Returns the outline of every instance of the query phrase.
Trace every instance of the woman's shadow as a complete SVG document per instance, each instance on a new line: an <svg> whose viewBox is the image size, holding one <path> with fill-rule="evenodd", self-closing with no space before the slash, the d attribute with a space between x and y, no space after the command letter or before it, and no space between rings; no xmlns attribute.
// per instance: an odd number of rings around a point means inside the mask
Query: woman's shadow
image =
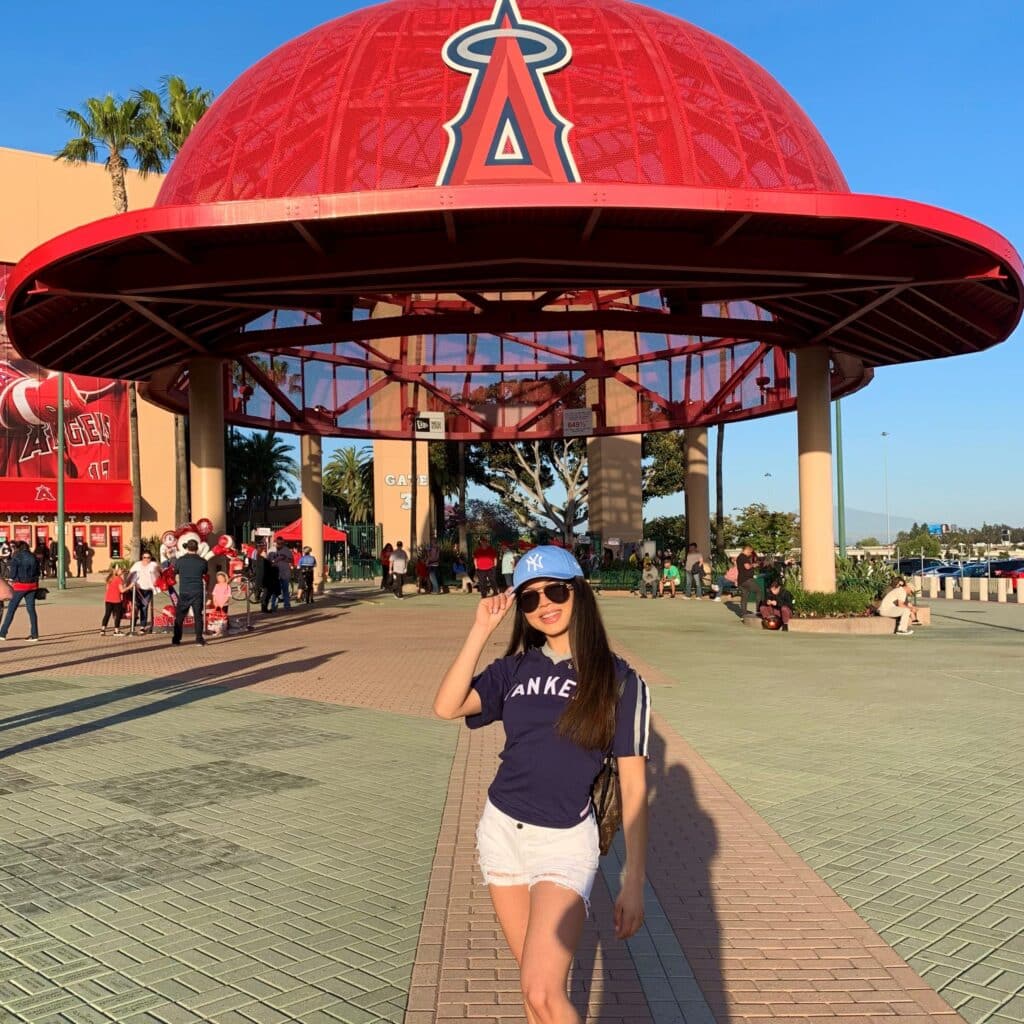
<svg viewBox="0 0 1024 1024"><path fill-rule="evenodd" d="M584 1021L593 1022L642 1018L649 1012L655 1021L684 1024L728 1024L730 1019L721 970L721 937L710 872L719 844L714 819L699 806L689 769L679 761L668 765L665 739L652 727L649 749L649 835L644 927L627 942L615 938L613 914L620 876L627 857L622 833L603 861L592 899L592 913L573 963L570 998Z"/></svg>

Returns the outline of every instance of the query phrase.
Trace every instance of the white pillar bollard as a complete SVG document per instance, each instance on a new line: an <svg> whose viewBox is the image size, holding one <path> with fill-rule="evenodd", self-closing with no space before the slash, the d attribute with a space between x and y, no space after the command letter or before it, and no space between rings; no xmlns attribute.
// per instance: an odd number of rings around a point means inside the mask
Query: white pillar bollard
<svg viewBox="0 0 1024 1024"><path fill-rule="evenodd" d="M946 577L944 580L944 589L945 593L944 595L947 600L954 600L954 589L955 581L950 577Z"/></svg>
<svg viewBox="0 0 1024 1024"><path fill-rule="evenodd" d="M971 601L972 579L964 577L960 580L961 588L961 597L963 601ZM951 578L948 582L952 582Z"/></svg>
<svg viewBox="0 0 1024 1024"><path fill-rule="evenodd" d="M1007 599L1007 594L1006 579L999 576L996 580L996 597L997 603L1006 603Z"/></svg>
<svg viewBox="0 0 1024 1024"><path fill-rule="evenodd" d="M927 577L928 591L928 595L929 599L935 599L938 597L939 587L939 581L938 576L933 574Z"/></svg>
<svg viewBox="0 0 1024 1024"><path fill-rule="evenodd" d="M978 585L979 589L978 596L978 600L982 602L987 602L989 599L989 580L986 576L985 578L978 578Z"/></svg>

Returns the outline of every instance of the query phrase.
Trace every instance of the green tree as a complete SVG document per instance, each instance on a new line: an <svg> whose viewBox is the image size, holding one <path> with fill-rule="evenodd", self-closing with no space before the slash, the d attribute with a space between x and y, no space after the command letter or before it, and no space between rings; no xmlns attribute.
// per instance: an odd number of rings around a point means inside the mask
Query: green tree
<svg viewBox="0 0 1024 1024"><path fill-rule="evenodd" d="M857 542L858 546L863 547L874 547L879 546L879 540L874 537L866 537Z"/></svg>
<svg viewBox="0 0 1024 1024"><path fill-rule="evenodd" d="M644 523L644 538L655 542L657 550L662 551L670 549L674 552L682 552L686 551L687 533L685 516L681 515L656 517Z"/></svg>
<svg viewBox="0 0 1024 1024"><path fill-rule="evenodd" d="M680 430L644 433L642 440L642 495L644 504L652 498L676 495L685 488L685 455L684 432Z"/></svg>
<svg viewBox="0 0 1024 1024"><path fill-rule="evenodd" d="M520 535L521 525L515 514L505 505L500 502L493 502L471 499L467 502L466 517L468 530L474 537L489 536L492 541L514 543Z"/></svg>
<svg viewBox="0 0 1024 1024"><path fill-rule="evenodd" d="M494 492L511 511L523 528L530 529L535 522L548 527L567 543L571 542L574 532L587 518L588 483L585 443L575 439L527 442L487 442L473 445L466 465L470 479ZM559 502L551 492L556 482L561 486L557 490L565 496Z"/></svg>
<svg viewBox="0 0 1024 1024"><path fill-rule="evenodd" d="M323 480L324 493L334 500L342 510L344 521L353 523L372 522L374 514L373 489L373 467L372 452L369 446L359 447L342 447L335 451L324 467Z"/></svg>
<svg viewBox="0 0 1024 1024"><path fill-rule="evenodd" d="M797 526L797 517L794 513L774 512L761 503L753 503L740 510L735 525L737 543L750 543L758 553L770 556L783 556L795 545Z"/></svg>
<svg viewBox="0 0 1024 1024"><path fill-rule="evenodd" d="M895 543L899 548L902 555L907 556L916 555L922 553L926 557L939 557L942 549L941 538L930 534L925 523L920 524L914 523L909 531L902 531L896 535Z"/></svg>
<svg viewBox="0 0 1024 1024"><path fill-rule="evenodd" d="M270 506L273 501L294 495L299 466L293 455L293 447L272 431L246 436L232 430L228 437L226 467L228 497L239 521L265 524L269 521Z"/></svg>

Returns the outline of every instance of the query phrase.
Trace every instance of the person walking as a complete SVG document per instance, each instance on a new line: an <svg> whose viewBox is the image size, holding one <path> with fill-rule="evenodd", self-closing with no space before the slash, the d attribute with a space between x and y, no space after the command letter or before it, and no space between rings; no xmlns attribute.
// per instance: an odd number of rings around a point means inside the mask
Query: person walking
<svg viewBox="0 0 1024 1024"><path fill-rule="evenodd" d="M741 600L741 614L745 616L757 612L748 610L748 603L752 600L755 610L761 601L762 593L760 585L755 576L759 563L753 546L748 543L743 546L736 560L737 574L737 586L740 592Z"/></svg>
<svg viewBox="0 0 1024 1024"><path fill-rule="evenodd" d="M476 574L476 584L482 597L486 597L493 593L498 593L499 589L496 574L498 553L491 545L488 537L483 536L475 548L473 557Z"/></svg>
<svg viewBox="0 0 1024 1024"><path fill-rule="evenodd" d="M387 542L381 550L379 558L382 569L380 590L390 590L392 586L390 566L391 556L393 552L393 548L391 544Z"/></svg>
<svg viewBox="0 0 1024 1024"><path fill-rule="evenodd" d="M599 868L599 840L590 791L608 753L618 759L627 858L622 884L613 912L617 938L632 937L642 925L647 833L647 764L650 708L648 688L636 672L612 653L594 596L575 557L561 547L541 546L526 553L514 570L514 589L480 601L466 639L440 684L432 707L439 718L464 720L471 729L502 721L507 739L477 831L479 865L505 938L520 968L520 985L530 1022L581 1022L566 993L568 975L590 907L589 899ZM477 674L477 665L490 637L514 607L513 633L505 655Z"/></svg>
<svg viewBox="0 0 1024 1024"><path fill-rule="evenodd" d="M8 582L12 592L0 630L0 641L7 641L10 627L18 606L24 602L29 621L30 633L26 642L35 642L39 641L38 620L35 606L40 570L40 564L25 542L19 541L14 543L14 552L9 563L9 577Z"/></svg>
<svg viewBox="0 0 1024 1024"><path fill-rule="evenodd" d="M195 643L202 646L206 643L203 636L206 595L205 580L208 568L206 560L198 555L198 542L194 540L187 540L184 545L186 553L171 562L178 578L178 601L175 613L171 645L180 645L185 621L191 611L194 619Z"/></svg>
<svg viewBox="0 0 1024 1024"><path fill-rule="evenodd" d="M105 586L105 610L101 626L100 636L106 636L108 623L113 619L113 635L123 635L120 626L124 608L124 593L130 588L124 584L124 574L122 570L112 566L107 575Z"/></svg>
<svg viewBox="0 0 1024 1024"><path fill-rule="evenodd" d="M151 613L156 584L162 571L148 550L143 550L138 561L129 568L129 579L134 583L134 593L141 633L151 632Z"/></svg>
<svg viewBox="0 0 1024 1024"><path fill-rule="evenodd" d="M704 555L700 552L697 543L690 543L684 564L685 576L683 587L683 596L688 598L692 587L696 599L702 599L702 594Z"/></svg>
<svg viewBox="0 0 1024 1024"><path fill-rule="evenodd" d="M426 557L426 564L428 572L431 593L435 595L440 594L440 550L436 540L429 546Z"/></svg>
<svg viewBox="0 0 1024 1024"><path fill-rule="evenodd" d="M503 544L501 558L501 572L505 588L507 589L513 585L513 577L516 561L516 555L512 548L507 544Z"/></svg>
<svg viewBox="0 0 1024 1024"><path fill-rule="evenodd" d="M312 604L314 600L315 576L317 561L312 552L312 547L303 547L303 552L299 560L298 566L302 579L304 604Z"/></svg>
<svg viewBox="0 0 1024 1024"><path fill-rule="evenodd" d="M402 541L398 541L390 556L390 573L392 581L394 597L402 600L405 578L409 564L409 558Z"/></svg>
<svg viewBox="0 0 1024 1024"><path fill-rule="evenodd" d="M283 602L283 606L286 611L291 609L290 589L291 585L291 572L293 564L292 552L283 539L277 539L276 548L268 557L271 562L275 567L277 572L277 591L270 597L270 610L275 611L279 601Z"/></svg>
<svg viewBox="0 0 1024 1024"><path fill-rule="evenodd" d="M278 578L276 565L270 561L265 545L259 544L255 552L254 583L259 593L261 613L269 614L274 610L268 606L271 599L278 593Z"/></svg>

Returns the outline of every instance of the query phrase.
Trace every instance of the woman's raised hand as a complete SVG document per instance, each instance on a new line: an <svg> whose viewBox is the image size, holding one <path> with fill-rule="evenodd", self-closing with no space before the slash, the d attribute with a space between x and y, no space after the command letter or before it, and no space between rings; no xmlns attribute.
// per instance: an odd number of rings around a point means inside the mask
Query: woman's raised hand
<svg viewBox="0 0 1024 1024"><path fill-rule="evenodd" d="M476 611L475 626L485 628L489 634L502 622L508 612L515 605L515 591L510 588L495 596L484 598L480 601Z"/></svg>

